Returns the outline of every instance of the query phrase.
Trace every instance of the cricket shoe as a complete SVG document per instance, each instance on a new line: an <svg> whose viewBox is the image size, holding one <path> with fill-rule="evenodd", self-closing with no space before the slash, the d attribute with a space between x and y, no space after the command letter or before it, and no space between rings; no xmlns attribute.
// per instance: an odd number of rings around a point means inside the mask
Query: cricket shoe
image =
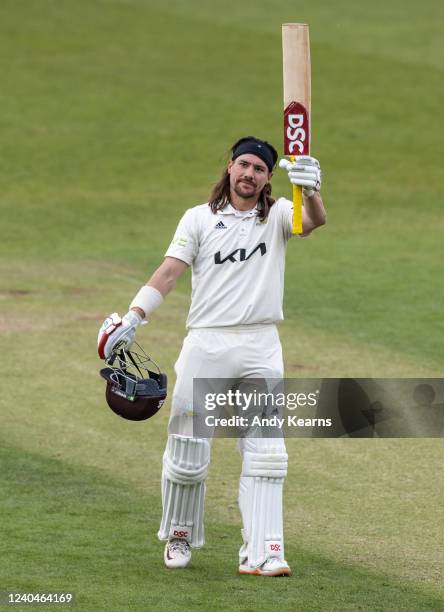
<svg viewBox="0 0 444 612"><path fill-rule="evenodd" d="M189 543L183 539L174 538L167 541L164 552L164 561L167 568L174 569L183 568L187 566L191 559L191 549Z"/></svg>
<svg viewBox="0 0 444 612"><path fill-rule="evenodd" d="M270 557L263 564L258 567L250 567L246 559L239 566L239 574L245 574L274 577L283 576L290 576L292 572L289 566L285 560L274 557Z"/></svg>

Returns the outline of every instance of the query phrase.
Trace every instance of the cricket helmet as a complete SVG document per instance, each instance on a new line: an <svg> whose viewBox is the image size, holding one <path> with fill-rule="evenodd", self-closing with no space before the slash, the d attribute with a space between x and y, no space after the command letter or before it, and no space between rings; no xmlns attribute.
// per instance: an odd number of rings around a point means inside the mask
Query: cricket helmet
<svg viewBox="0 0 444 612"><path fill-rule="evenodd" d="M161 372L158 366L144 350L140 345L134 342L130 350L122 348L112 354L106 361L107 367L101 369L100 374L106 381L106 401L113 412L126 419L134 421L141 421L152 417L162 406L167 396L167 375Z"/></svg>

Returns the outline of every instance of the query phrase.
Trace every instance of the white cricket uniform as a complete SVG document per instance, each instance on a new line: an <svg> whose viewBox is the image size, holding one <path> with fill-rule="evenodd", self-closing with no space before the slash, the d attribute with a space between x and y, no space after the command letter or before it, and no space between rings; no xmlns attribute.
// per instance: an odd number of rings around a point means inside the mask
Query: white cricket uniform
<svg viewBox="0 0 444 612"><path fill-rule="evenodd" d="M173 394L168 443L165 451L162 478L162 494L163 514L158 536L162 541L172 537L185 537L195 548L204 544L204 527L203 520L206 472L210 454L208 442L193 436L193 378L221 379L279 378L283 376L282 350L275 322L284 319L282 310L286 245L292 234L293 203L282 198L272 205L265 223L259 220L257 209L241 213L229 205L214 215L207 203L187 210L180 222L172 242L165 255L182 260L192 267L192 300L187 322L188 333L175 366L177 379ZM239 553L240 563L256 567L270 556L284 557L282 513L282 488L287 466L284 438L248 438L239 444L243 460L239 492L239 503L243 519L243 545Z"/></svg>
<svg viewBox="0 0 444 612"><path fill-rule="evenodd" d="M283 319L282 302L283 298L285 255L287 241L292 235L292 202L281 197L271 208L265 224L259 220L256 208L247 212L238 211L230 205L214 215L207 203L187 210L180 222L166 256L175 257L192 266L192 300L186 328L230 327L244 325L270 324Z"/></svg>
<svg viewBox="0 0 444 612"><path fill-rule="evenodd" d="M230 204L214 215L207 203L199 205L186 211L179 224L171 244L165 255L179 259L192 266L192 300L187 322L188 333L175 366L177 380L173 394L171 418L192 413L193 378L279 378L283 376L282 350L275 322L283 319L283 300L285 257L287 241L292 237L292 223L293 203L281 197L271 206L268 217L264 223L259 220L257 208L247 212L235 210ZM179 428L183 434L192 435L182 420Z"/></svg>

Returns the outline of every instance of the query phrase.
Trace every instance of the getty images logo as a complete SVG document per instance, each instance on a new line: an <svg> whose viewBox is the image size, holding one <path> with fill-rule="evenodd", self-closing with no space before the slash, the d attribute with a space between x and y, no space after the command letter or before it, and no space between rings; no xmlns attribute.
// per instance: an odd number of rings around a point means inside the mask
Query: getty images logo
<svg viewBox="0 0 444 612"><path fill-rule="evenodd" d="M256 251L260 252L261 256L265 255L266 251L266 245L264 241L255 247L248 255L246 249L242 248L237 249L224 258L221 257L220 251L215 254L214 257L215 264L222 264L228 261L233 262L233 263L238 261L241 262L248 260Z"/></svg>

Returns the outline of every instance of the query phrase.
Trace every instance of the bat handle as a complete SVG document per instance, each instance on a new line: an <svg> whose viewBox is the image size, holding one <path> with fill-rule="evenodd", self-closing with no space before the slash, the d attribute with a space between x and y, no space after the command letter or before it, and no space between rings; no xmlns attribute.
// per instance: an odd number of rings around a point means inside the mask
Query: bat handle
<svg viewBox="0 0 444 612"><path fill-rule="evenodd" d="M297 185L293 185L293 221L292 234L300 234L303 232L302 225L302 187ZM290 156L290 159L292 162L296 160L295 156Z"/></svg>

